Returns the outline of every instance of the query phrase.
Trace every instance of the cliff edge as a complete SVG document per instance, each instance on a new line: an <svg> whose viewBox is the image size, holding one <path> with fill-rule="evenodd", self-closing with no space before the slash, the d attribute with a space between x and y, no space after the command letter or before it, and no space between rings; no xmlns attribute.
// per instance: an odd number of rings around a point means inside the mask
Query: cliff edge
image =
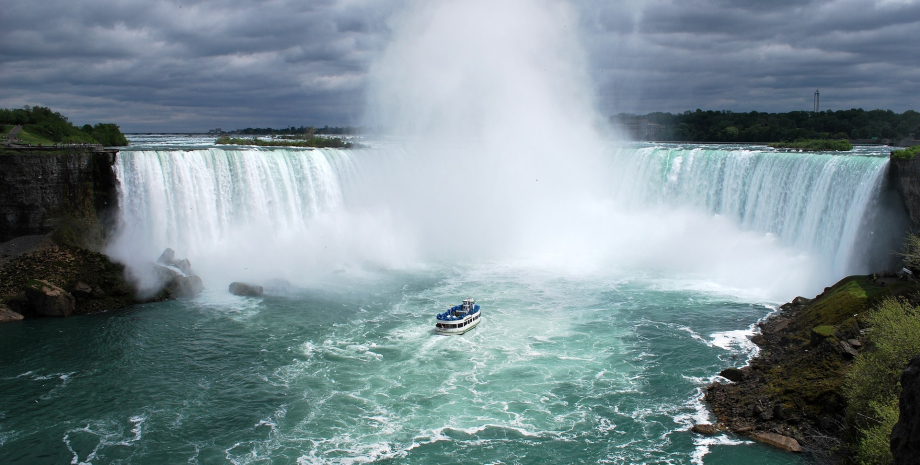
<svg viewBox="0 0 920 465"><path fill-rule="evenodd" d="M5 317L1 321L16 321L24 316L59 315L90 313L126 307L134 303L134 289L125 279L123 266L112 262L101 251L106 239L107 226L117 209L117 181L113 168L117 150L26 150L4 149L0 153L0 311ZM66 309L48 309L53 296L58 296ZM44 289L44 295L37 294L35 289Z"/></svg>
<svg viewBox="0 0 920 465"><path fill-rule="evenodd" d="M920 157L915 157L908 159L893 156L890 157L889 174L889 179L903 200L910 220L910 229L916 233L920 231Z"/></svg>

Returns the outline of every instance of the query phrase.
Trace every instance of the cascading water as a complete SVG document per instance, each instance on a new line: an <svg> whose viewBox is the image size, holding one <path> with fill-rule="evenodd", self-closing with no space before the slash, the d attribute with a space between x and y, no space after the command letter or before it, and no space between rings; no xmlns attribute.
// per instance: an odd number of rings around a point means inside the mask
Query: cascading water
<svg viewBox="0 0 920 465"><path fill-rule="evenodd" d="M303 283L329 271L360 268L370 263L377 267L399 268L414 261L445 260L444 250L463 249L466 259L535 259L540 266L572 265L584 268L584 257L591 257L590 269L606 268L632 272L653 269L706 280L737 290L752 286L751 281L738 281L737 274L750 275L752 281L769 282L776 273L790 278L759 288L780 299L787 292L806 293L848 273L868 271L864 252L868 240L882 243L876 249L891 249L896 244L877 223L887 159L874 153L850 155L785 153L759 149L631 145L608 150L603 168L616 180L601 203L587 198L582 205L561 190L527 191L530 201L516 202L509 192L482 191L478 177L467 179L470 191L452 186L412 200L419 187L407 188L399 173L425 177L397 150L366 150L203 149L182 151L144 150L122 152L116 167L121 185L121 216L117 235L109 251L130 265L153 259L167 246L190 258L206 281L285 279ZM477 219L474 228L451 226L451 215ZM495 215L486 225L481 220L491 212ZM487 247L489 239L501 246ZM505 255L493 254L498 247Z"/></svg>
<svg viewBox="0 0 920 465"><path fill-rule="evenodd" d="M652 146L622 148L614 168L621 173L618 193L632 205L665 205L690 207L727 217L742 229L774 234L785 246L822 256L822 265L830 269L829 277L867 271L866 256L859 251L867 249L865 241L857 245L862 235L879 233L877 240L890 250L898 238L883 237L888 226L897 231L897 224L871 224L886 207L881 200L888 159L884 151L851 154L779 152L748 147Z"/></svg>
<svg viewBox="0 0 920 465"><path fill-rule="evenodd" d="M119 179L120 213L116 236L108 249L112 256L130 265L140 265L156 258L167 246L176 249L180 255L191 257L196 270L207 280L211 278L242 279L254 276L291 278L319 267L340 265L325 260L333 253L338 257L360 255L360 262L384 259L386 246L375 247L390 236L375 234L368 230L381 226L364 224L360 213L350 214L344 207L346 188L356 173L349 152L332 149L309 150L295 149L235 149L209 148L193 150L148 150L124 151L119 155L115 169ZM146 286L155 286L154 277L140 276Z"/></svg>

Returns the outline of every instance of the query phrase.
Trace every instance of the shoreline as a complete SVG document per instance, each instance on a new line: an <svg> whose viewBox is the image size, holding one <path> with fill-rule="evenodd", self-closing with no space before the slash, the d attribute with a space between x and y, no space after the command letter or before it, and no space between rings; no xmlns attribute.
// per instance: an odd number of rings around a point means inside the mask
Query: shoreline
<svg viewBox="0 0 920 465"><path fill-rule="evenodd" d="M902 296L917 291L917 284L889 273L878 277L860 275L844 278L811 300L799 296L763 318L757 325L759 332L750 338L759 348L759 353L742 366L726 368L718 374L722 379L705 386L704 400L716 420L714 424L696 424L691 431L704 435L727 433L760 441L787 451L802 452L814 457L834 458L834 447L848 443L851 431L846 428L846 403L842 390L843 382L854 359L864 348L860 323L863 313L871 309L884 298Z"/></svg>

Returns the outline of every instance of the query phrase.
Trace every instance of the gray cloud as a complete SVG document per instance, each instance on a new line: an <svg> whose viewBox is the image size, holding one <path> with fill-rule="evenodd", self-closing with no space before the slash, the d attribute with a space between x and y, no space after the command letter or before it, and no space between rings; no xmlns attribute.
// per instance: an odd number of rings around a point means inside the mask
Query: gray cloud
<svg viewBox="0 0 920 465"><path fill-rule="evenodd" d="M47 105L79 122L116 121L127 131L198 131L216 127L361 124L368 68L387 43L391 15L405 4L386 0L252 1L238 0L80 1L46 0L39 2L6 2L0 22L0 106ZM585 0L577 4L582 15L582 39L589 52L600 110L604 112L682 111L694 108L771 111L809 109L814 88L821 88L823 108L864 108L917 109L920 92L920 50L911 39L920 25L920 2L853 0L827 1L671 0L608 2Z"/></svg>
<svg viewBox="0 0 920 465"><path fill-rule="evenodd" d="M920 62L920 48L913 45L909 34L920 25L920 3L915 1L875 2L861 0L798 2L702 1L637 3L632 8L597 4L585 24L588 31L585 39L593 51L595 75L600 77L601 106L608 111L680 111L697 108L742 111L783 111L811 109L814 88L822 88L822 107L835 109L864 108L917 109L920 81L916 63ZM629 29L623 26L623 17L637 18Z"/></svg>

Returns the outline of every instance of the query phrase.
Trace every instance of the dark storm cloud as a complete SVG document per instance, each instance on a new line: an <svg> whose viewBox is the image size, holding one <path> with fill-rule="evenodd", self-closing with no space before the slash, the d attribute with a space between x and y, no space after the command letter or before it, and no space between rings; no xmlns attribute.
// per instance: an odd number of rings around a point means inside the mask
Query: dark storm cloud
<svg viewBox="0 0 920 465"><path fill-rule="evenodd" d="M910 37L920 24L920 4L916 1L860 1L767 2L710 0L697 0L686 2L643 2L593 5L584 21L589 32L585 39L593 50L595 75L599 77L602 107L609 112L681 111L695 108L740 110L782 111L811 109L814 89L822 89L822 108L843 109L857 107L901 110L916 109L920 92L920 49Z"/></svg>
<svg viewBox="0 0 920 465"><path fill-rule="evenodd" d="M72 117L75 122L117 121L128 131L196 131L216 127L361 124L368 66L387 43L389 15L406 4L395 0L250 0L75 1L45 0L38 2L4 2L0 25L0 106L45 105ZM821 88L823 108L889 108L899 111L915 108L920 90L920 49L912 39L920 25L920 1L753 1L749 0L621 1L584 0L575 5L582 11L584 43L588 46L602 111L681 111L695 108L772 111L810 109L813 89Z"/></svg>
<svg viewBox="0 0 920 465"><path fill-rule="evenodd" d="M284 1L193 1L183 0L140 2L112 1L52 1L7 3L0 25L0 106L48 105L82 123L102 119L117 121L128 131L165 130L195 131L217 126L225 127L348 124L359 122L365 73L370 59L383 46L390 6L384 2Z"/></svg>

